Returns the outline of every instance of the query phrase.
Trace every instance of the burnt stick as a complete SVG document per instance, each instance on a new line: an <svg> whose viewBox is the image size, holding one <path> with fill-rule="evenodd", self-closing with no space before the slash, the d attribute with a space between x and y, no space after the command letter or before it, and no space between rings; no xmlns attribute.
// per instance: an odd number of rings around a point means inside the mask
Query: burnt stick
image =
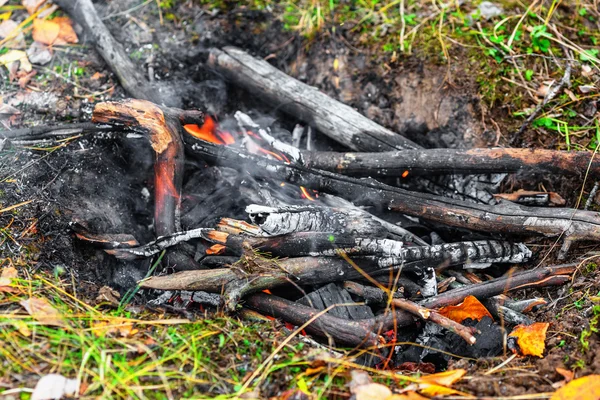
<svg viewBox="0 0 600 400"><path fill-rule="evenodd" d="M46 125L10 130L0 131L0 138L27 140L33 140L66 136L89 132L101 132L116 131L116 126L95 124L91 122L84 122L82 123L74 123L58 125Z"/></svg>
<svg viewBox="0 0 600 400"><path fill-rule="evenodd" d="M590 172L600 175L600 159L594 158L592 152L581 151L575 152L539 149L493 148L479 148L475 149L425 149L375 153L351 153L300 151L300 158L297 162L306 167L335 172L346 175L357 176L390 176L447 174L451 173L464 174L483 174L499 172L548 172L571 175L583 175L590 165Z"/></svg>
<svg viewBox="0 0 600 400"><path fill-rule="evenodd" d="M197 154L211 159L220 164L242 169L250 168L258 175L281 179L291 183L338 195L359 204L383 206L403 213L452 226L493 233L528 234L538 234L553 237L562 235L565 240L562 253L564 255L570 243L577 240L585 240L600 241L600 217L598 213L567 208L555 209L522 206L506 202L496 205L477 204L423 193L413 192L390 186L369 178L359 179L329 172L276 162L235 149L201 141L186 134L186 140L193 144L187 147Z"/></svg>

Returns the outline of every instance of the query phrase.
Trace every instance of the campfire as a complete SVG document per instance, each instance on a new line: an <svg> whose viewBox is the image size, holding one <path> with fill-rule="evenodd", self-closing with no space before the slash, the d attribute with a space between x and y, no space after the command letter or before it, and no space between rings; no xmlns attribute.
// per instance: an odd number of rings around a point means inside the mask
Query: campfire
<svg viewBox="0 0 600 400"><path fill-rule="evenodd" d="M391 367L432 362L437 369L444 368L451 354L478 358L502 353L508 326L533 324L527 313L547 303L543 298L511 299L513 291L566 283L577 266L573 264L531 268L532 251L521 241L532 235L560 238L562 242L559 258L565 256L576 240L600 240L600 219L596 213L553 207L564 203L558 194L541 192L498 193L499 184L509 173L545 171L579 175L588 170L598 173L600 165L589 153L518 149L425 149L365 118L357 112L237 49L212 50L208 63L235 84L276 105L298 124L291 132L260 117L239 111L229 115L210 115L202 111L167 107L144 100L126 100L96 104L91 123L59 128L63 131L109 132L148 141L154 153L153 240L142 240L131 232L96 232L86 220L73 221L72 228L81 245L93 246L129 268L148 272L138 284L144 299L153 306L186 312L207 307L246 316L255 313L280 320L314 339L313 343L367 349L369 354L359 359L363 364ZM62 133L57 127L50 130L11 131L13 138L26 136L38 139ZM321 151L323 134L351 151ZM514 351L520 352L518 340L508 341ZM395 344L415 341L423 348Z"/></svg>

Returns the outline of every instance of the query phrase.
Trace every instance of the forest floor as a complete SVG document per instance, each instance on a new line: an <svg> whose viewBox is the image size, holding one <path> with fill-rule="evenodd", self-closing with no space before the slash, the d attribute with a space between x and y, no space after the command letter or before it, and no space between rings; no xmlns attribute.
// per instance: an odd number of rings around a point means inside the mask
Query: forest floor
<svg viewBox="0 0 600 400"><path fill-rule="evenodd" d="M600 123L598 119L600 12L591 1L541 1L449 2L414 0L344 2L335 0L277 1L266 0L136 1L98 1L105 23L142 69L152 68L157 79L168 81L182 76L201 83L207 76L201 67L207 48L234 45L265 59L285 72L354 107L369 118L427 147L476 147L497 146L596 151L600 142ZM315 349L298 338L288 341L291 331L278 321L241 319L220 313L187 313L183 316L143 307L133 297L103 289L104 272L94 270L94 261L75 247L69 228L70 214L57 199L68 187L49 190L67 170L87 167L69 165L71 153L84 146L81 137L75 136L49 146L0 145L0 262L4 277L0 279L0 397L28 399L40 378L54 373L78 380L80 398L179 398L220 397L349 398L350 370L367 369L375 381L398 390L419 377L357 366L352 360ZM510 358L510 353L494 359L456 359L449 368L465 368L468 374L453 387L465 396L500 398L547 398L565 382L564 369L577 377L600 373L600 271L597 267L600 245L580 244L566 261L581 263L570 285L560 288L517 292L516 298L545 297L550 305L529 315L535 322L550 322L544 358ZM52 123L89 120L94 103L127 96L116 78L90 44L82 42L53 47L50 59L33 63L34 74L2 68L0 121L5 129ZM592 187L600 178L585 174L578 180L549 175L528 181L507 181L504 190L526 189L559 192L570 207L583 208ZM0 5L0 19L14 21L22 36L1 42L0 57L15 48L28 49L33 42L30 17L19 0ZM536 253L530 266L555 264L557 241L534 239L526 242ZM535 108L564 77L568 68L570 81L521 132L521 127ZM32 297L43 299L44 321L33 317L22 309ZM211 100L211 113L228 112L232 102ZM202 107L205 97L190 98L185 107ZM599 198L591 200L591 210L600 211ZM55 9L49 18L64 15ZM18 277L11 279L14 267Z"/></svg>

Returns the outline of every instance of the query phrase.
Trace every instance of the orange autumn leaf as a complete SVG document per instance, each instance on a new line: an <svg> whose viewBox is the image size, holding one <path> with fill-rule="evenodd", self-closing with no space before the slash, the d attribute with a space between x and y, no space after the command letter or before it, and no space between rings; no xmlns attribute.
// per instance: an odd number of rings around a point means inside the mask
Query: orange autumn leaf
<svg viewBox="0 0 600 400"><path fill-rule="evenodd" d="M591 375L571 381L556 391L552 396L550 400L568 400L572 399L585 400L595 400L600 399L600 375Z"/></svg>
<svg viewBox="0 0 600 400"><path fill-rule="evenodd" d="M529 355L536 356L541 358L545 349L545 344L546 334L549 324L547 323L535 323L529 326L519 325L514 328L509 337L515 337L520 350L520 355L524 356Z"/></svg>
<svg viewBox="0 0 600 400"><path fill-rule="evenodd" d="M38 42L43 44L50 45L54 43L58 38L60 30L60 25L52 21L44 20L35 18L33 21L33 39Z"/></svg>
<svg viewBox="0 0 600 400"><path fill-rule="evenodd" d="M58 17L51 20L33 19L33 39L40 43L48 45L64 45L70 43L78 43L78 38L72 26L71 20L67 17Z"/></svg>
<svg viewBox="0 0 600 400"><path fill-rule="evenodd" d="M18 302L34 319L44 325L63 327L69 326L64 318L46 299L40 298L32 298Z"/></svg>
<svg viewBox="0 0 600 400"><path fill-rule="evenodd" d="M431 384L445 386L450 386L459 380L465 375L467 371L463 369L454 369L456 370L451 370L433 374L423 376L419 378L419 384Z"/></svg>
<svg viewBox="0 0 600 400"><path fill-rule="evenodd" d="M487 316L493 319L493 317L483 304L474 296L470 295L460 304L455 306L446 306L438 310L438 313L456 322L460 323L469 318L476 320L480 320L484 317Z"/></svg>

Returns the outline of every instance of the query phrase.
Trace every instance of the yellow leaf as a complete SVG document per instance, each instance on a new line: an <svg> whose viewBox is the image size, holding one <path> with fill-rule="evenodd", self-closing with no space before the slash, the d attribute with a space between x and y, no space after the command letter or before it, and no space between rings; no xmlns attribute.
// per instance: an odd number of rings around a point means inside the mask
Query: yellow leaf
<svg viewBox="0 0 600 400"><path fill-rule="evenodd" d="M464 301L459 305L442 307L442 308L438 310L438 313L456 322L460 323L469 318L476 320L480 320L484 317L487 316L493 319L493 317L483 304L474 296L471 295L466 297Z"/></svg>
<svg viewBox="0 0 600 400"><path fill-rule="evenodd" d="M11 324L18 330L20 334L27 337L31 336L31 332L27 325L24 321L16 319L12 320L11 319Z"/></svg>
<svg viewBox="0 0 600 400"><path fill-rule="evenodd" d="M462 369L457 369L424 376L419 379L419 387L421 393L427 396L441 396L455 394L469 397L469 395L456 390L449 387L462 378L466 374L466 370Z"/></svg>
<svg viewBox="0 0 600 400"><path fill-rule="evenodd" d="M415 392L411 391L400 394L394 394L386 399L387 400L428 400L428 398L421 395Z"/></svg>
<svg viewBox="0 0 600 400"><path fill-rule="evenodd" d="M514 328L509 337L515 337L520 350L520 355L524 356L529 355L536 356L541 358L545 349L545 342L546 334L549 324L547 323L535 323L529 326L519 325Z"/></svg>
<svg viewBox="0 0 600 400"><path fill-rule="evenodd" d="M48 45L52 45L58 39L59 35L61 29L59 24L53 21L49 20L43 20L37 18L33 20L33 33L32 35L34 40L40 43Z"/></svg>
<svg viewBox="0 0 600 400"><path fill-rule="evenodd" d="M134 328L134 324L130 322L121 322L118 320L112 320L110 321L96 321L92 323L92 332L96 335L100 337L104 336L108 334L113 334L118 333L122 337L130 337L140 331Z"/></svg>
<svg viewBox="0 0 600 400"><path fill-rule="evenodd" d="M63 316L45 299L41 298L33 298L33 297L27 300L20 301L19 304L26 309L29 314L36 320L44 325L67 327L67 323Z"/></svg>
<svg viewBox="0 0 600 400"><path fill-rule="evenodd" d="M11 50L1 56L0 57L0 65L7 65L7 67L12 63L18 61L20 62L20 68L26 72L31 72L32 66L27 57L26 52L19 50Z"/></svg>
<svg viewBox="0 0 600 400"><path fill-rule="evenodd" d="M555 392L552 396L550 400L569 400L573 399L582 400L595 400L600 399L600 375L590 375L588 376L573 380Z"/></svg>

